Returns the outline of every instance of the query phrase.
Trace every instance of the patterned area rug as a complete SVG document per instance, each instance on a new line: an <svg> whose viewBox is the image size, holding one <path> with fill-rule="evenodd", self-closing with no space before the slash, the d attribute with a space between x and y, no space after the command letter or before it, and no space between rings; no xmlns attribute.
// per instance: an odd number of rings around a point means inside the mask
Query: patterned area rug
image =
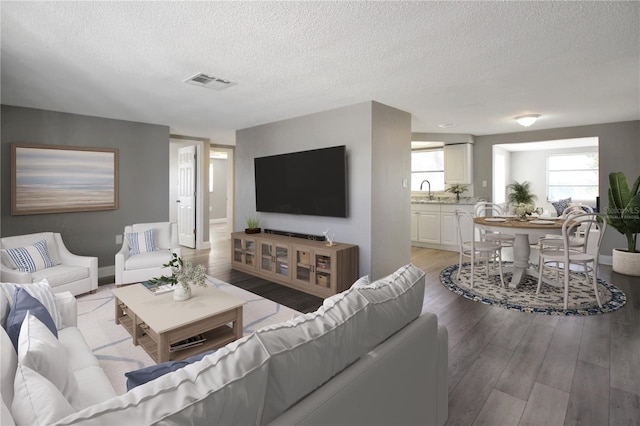
<svg viewBox="0 0 640 426"><path fill-rule="evenodd" d="M156 364L140 346L133 346L131 337L121 325L116 325L114 319L114 297L111 292L115 285L100 285L95 294L84 295L77 298L78 314L78 326L118 395L126 392L126 379L123 373ZM247 301L243 309L243 329L245 336L264 326L285 321L300 313L299 312L209 276L207 282L217 288Z"/></svg>
<svg viewBox="0 0 640 426"><path fill-rule="evenodd" d="M586 281L584 274L571 272L568 309L564 310L564 288L553 286L543 283L540 294L536 294L537 284L537 278L529 275L524 277L521 284L515 289L502 287L499 276L490 276L488 280L483 267L475 267L474 289L470 287L470 276L471 272L470 263L463 263L459 283L457 277L458 265L453 265L443 270L440 275L441 283L450 290L471 300L508 309L534 313L541 313L551 315L591 315L611 312L621 308L626 302L626 296L619 288L598 278L598 288L603 307L599 308L593 290L592 281ZM545 276L551 279L555 279L555 271L545 272ZM504 277L508 287L512 273L505 273ZM502 262L506 267L510 262Z"/></svg>

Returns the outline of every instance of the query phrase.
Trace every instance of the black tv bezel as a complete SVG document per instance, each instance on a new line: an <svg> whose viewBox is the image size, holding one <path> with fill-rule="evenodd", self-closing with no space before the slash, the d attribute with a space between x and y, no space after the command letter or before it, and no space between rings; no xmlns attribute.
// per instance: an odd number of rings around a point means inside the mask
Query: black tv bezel
<svg viewBox="0 0 640 426"><path fill-rule="evenodd" d="M349 213L348 196L349 187L348 182L347 157L347 152L346 145L333 146L278 154L258 157L254 157L254 183L255 195L256 211L262 213L273 213L288 214L296 216L333 217L331 218L348 218ZM344 182L343 186L344 193L343 208L339 214L326 214L325 212L319 213L272 210L268 210L258 204L258 191L257 176L258 172L257 161L272 158L280 158L310 153L336 149L341 149L343 153L344 163ZM335 171L335 166L331 168Z"/></svg>

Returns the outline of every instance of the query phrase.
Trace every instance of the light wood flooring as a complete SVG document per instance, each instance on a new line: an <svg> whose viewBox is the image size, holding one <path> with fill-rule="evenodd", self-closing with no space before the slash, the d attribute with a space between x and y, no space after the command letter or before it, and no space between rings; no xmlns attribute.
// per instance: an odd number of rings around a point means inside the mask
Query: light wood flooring
<svg viewBox="0 0 640 426"><path fill-rule="evenodd" d="M566 317L521 313L474 302L454 294L439 283L440 270L457 262L457 253L430 249L412 248L412 262L426 272L425 309L438 314L438 320L447 327L449 335L449 412L448 425L640 425L640 279L613 273L610 267L603 266L601 277L624 290L628 299L626 306L613 313L584 317ZM184 250L184 257L206 265L211 276L230 282L237 276L230 266L230 242L228 237L218 236L211 250ZM263 295L286 305L302 307L304 312L312 311L321 300L306 299L308 295L277 291L280 286L263 281L255 285L271 295ZM291 304L285 302L287 298L296 299Z"/></svg>

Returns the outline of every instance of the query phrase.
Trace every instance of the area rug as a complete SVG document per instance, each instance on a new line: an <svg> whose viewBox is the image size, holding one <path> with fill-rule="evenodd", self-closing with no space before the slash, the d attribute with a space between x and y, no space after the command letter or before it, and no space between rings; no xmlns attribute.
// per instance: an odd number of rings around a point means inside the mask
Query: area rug
<svg viewBox="0 0 640 426"><path fill-rule="evenodd" d="M499 275L491 276L487 279L484 267L475 267L474 288L469 285L471 272L470 263L463 263L460 275L460 283L457 278L458 265L453 265L443 270L440 275L441 283L451 291L471 300L486 304L519 311L552 315L588 315L601 314L614 311L621 308L626 302L626 295L615 286L598 278L598 288L603 307L598 306L593 290L592 281L587 281L583 273L571 272L568 309L564 310L564 288L552 286L543 283L540 294L536 294L537 284L537 277L526 275L519 286L515 289L502 287ZM504 273L506 285L511 280L512 273ZM555 278L555 271L544 272L548 278ZM503 262L504 267L511 262Z"/></svg>
<svg viewBox="0 0 640 426"><path fill-rule="evenodd" d="M114 303L114 297L111 292L115 285L100 285L96 293L77 297L78 317L78 326L105 373L118 394L126 393L126 379L123 373L156 364L141 347L133 345L131 335L120 325L116 325L114 319L115 312ZM243 329L245 336L264 326L285 321L300 313L299 312L214 278L208 276L207 281L210 285L247 301L243 308Z"/></svg>

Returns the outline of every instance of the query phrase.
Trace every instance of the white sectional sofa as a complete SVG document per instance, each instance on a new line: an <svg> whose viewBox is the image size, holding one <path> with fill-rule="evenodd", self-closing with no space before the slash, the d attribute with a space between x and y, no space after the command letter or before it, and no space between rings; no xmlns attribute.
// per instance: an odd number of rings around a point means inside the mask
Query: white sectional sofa
<svg viewBox="0 0 640 426"><path fill-rule="evenodd" d="M412 265L406 265L387 277L371 283L362 278L349 289L327 299L316 312L300 315L286 322L266 327L231 343L199 361L139 386L118 397L102 394L103 400L54 422L63 425L144 425L149 424L268 425L443 425L447 418L447 396L448 338L446 328L439 324L435 315L421 312L424 294L425 274ZM3 396L13 380L5 370L3 355L2 385ZM84 352L83 343L77 342Z"/></svg>
<svg viewBox="0 0 640 426"><path fill-rule="evenodd" d="M81 396L81 406L88 407L118 396L112 386L86 342L83 336L77 327L77 310L75 297L69 292L54 294L55 300L64 327L58 330L58 339L64 349L69 364L78 383ZM14 398L14 382L18 365L17 354L4 328L4 322L0 332L0 338L1 342L0 351L2 410L0 414L0 425L6 426L15 424L10 411ZM5 293L0 288L0 312L3 322L6 318L8 303ZM48 411L46 398L37 399L33 402L44 407L44 411ZM24 418L28 418L31 413L22 413Z"/></svg>

